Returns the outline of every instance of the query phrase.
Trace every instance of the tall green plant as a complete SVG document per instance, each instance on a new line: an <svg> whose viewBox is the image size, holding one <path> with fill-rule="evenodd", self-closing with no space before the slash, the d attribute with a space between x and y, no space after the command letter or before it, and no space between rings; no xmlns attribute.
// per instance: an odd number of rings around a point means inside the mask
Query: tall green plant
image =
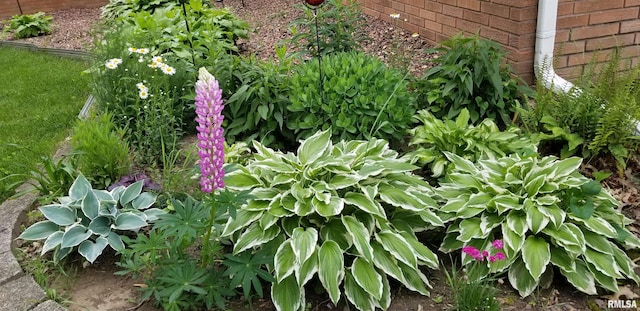
<svg viewBox="0 0 640 311"><path fill-rule="evenodd" d="M640 278L634 270L636 264L624 253L623 248L640 248L640 240L625 227L632 222L617 210L619 203L596 182L581 175L578 171L582 158L572 158L558 160L554 157L522 156L515 154L497 159L480 160L475 164L454 154L445 153L456 167L437 191L444 201L440 216L448 223L447 234L441 246L441 250L448 252L460 249L464 246L472 246L478 249L485 249L496 239L503 239L505 260L486 263L483 267L485 274L507 272L510 283L524 297L529 296L536 288L552 278L555 271L559 271L576 289L588 294L596 294L596 285L612 292L618 292L618 280L627 278L639 282ZM468 256L465 262L472 260Z"/></svg>
<svg viewBox="0 0 640 311"><path fill-rule="evenodd" d="M418 84L419 91L421 95L420 102L439 118L455 118L466 107L469 111L471 121L475 124L486 118L492 118L498 125L503 126L510 124L516 110L525 100L525 95L531 92L514 77L510 66L502 64L505 57L505 51L496 43L476 36L472 37L465 37L458 35L441 43L441 45L433 50L441 55L434 61L438 64L426 72Z"/></svg>
<svg viewBox="0 0 640 311"><path fill-rule="evenodd" d="M417 240L414 232L443 224L435 213L436 203L431 197L434 191L422 179L409 173L417 167L400 160L396 152L390 149L384 140L331 142L331 130L318 132L302 142L296 154L277 152L254 141L255 156L248 164L228 174L225 180L227 187L233 190L250 190L253 197L237 211L237 215L226 223L222 236L233 238L235 255L253 249L265 249L275 253L275 258L270 267L276 280L271 289L271 296L277 310L299 310L305 307L305 285L316 275L332 301L337 304L343 295L360 310L387 309L390 303L389 275L411 290L428 295L429 280L420 270L421 265L438 269L438 260L434 253Z"/></svg>

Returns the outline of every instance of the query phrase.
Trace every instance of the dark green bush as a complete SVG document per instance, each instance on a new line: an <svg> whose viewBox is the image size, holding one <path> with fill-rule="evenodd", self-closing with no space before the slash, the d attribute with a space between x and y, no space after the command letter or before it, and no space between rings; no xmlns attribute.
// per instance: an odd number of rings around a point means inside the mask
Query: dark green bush
<svg viewBox="0 0 640 311"><path fill-rule="evenodd" d="M38 12L38 13L27 15L29 14L17 15L13 16L9 21L9 30L13 30L15 38L25 38L34 37L52 33L51 26L52 17L47 15L43 12Z"/></svg>
<svg viewBox="0 0 640 311"><path fill-rule="evenodd" d="M319 129L333 128L334 138L345 140L369 138L373 136L380 138L402 140L405 132L410 126L416 110L414 95L407 90L408 82L400 71L388 68L385 64L373 57L357 52L333 54L322 58L322 69L323 77L322 90L319 81L318 62L313 60L298 66L290 81L290 97L291 103L288 107L287 126L297 135L297 139L308 137Z"/></svg>
<svg viewBox="0 0 640 311"><path fill-rule="evenodd" d="M472 123L476 124L486 118L493 118L499 126L511 124L511 119L517 108L526 99L525 94L530 93L528 87L522 85L513 76L510 66L502 64L505 54L502 48L494 42L476 37L464 37L459 35L441 43L434 51L443 54L434 60L439 64L428 70L418 83L421 104L425 106L438 118L455 118L463 108L468 108Z"/></svg>

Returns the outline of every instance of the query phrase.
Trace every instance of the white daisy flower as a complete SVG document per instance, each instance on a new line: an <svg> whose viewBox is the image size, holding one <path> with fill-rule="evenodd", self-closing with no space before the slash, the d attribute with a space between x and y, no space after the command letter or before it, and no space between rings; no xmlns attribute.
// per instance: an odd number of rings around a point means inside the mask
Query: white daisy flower
<svg viewBox="0 0 640 311"><path fill-rule="evenodd" d="M139 97L142 99L147 99L149 96L148 90L146 89L141 89L139 92Z"/></svg>
<svg viewBox="0 0 640 311"><path fill-rule="evenodd" d="M110 61L107 61L105 65L106 68L109 69L115 69L119 66L115 63Z"/></svg>
<svg viewBox="0 0 640 311"><path fill-rule="evenodd" d="M149 49L145 48L139 48L141 49L137 49L137 53L144 54L145 54L149 53Z"/></svg>
<svg viewBox="0 0 640 311"><path fill-rule="evenodd" d="M163 61L161 56L154 56L151 61L157 63L162 63Z"/></svg>
<svg viewBox="0 0 640 311"><path fill-rule="evenodd" d="M415 38L419 37L419 34L418 33L414 33L413 32L412 37Z"/></svg>
<svg viewBox="0 0 640 311"><path fill-rule="evenodd" d="M390 14L390 17L393 19L398 19L400 18L400 14Z"/></svg>
<svg viewBox="0 0 640 311"><path fill-rule="evenodd" d="M138 49L134 47L130 47L129 49L128 47L128 51L132 53L137 52L138 50Z"/></svg>
<svg viewBox="0 0 640 311"><path fill-rule="evenodd" d="M164 64L162 64L161 69L163 72L164 73L168 75L172 75L176 73L176 69L168 65Z"/></svg>
<svg viewBox="0 0 640 311"><path fill-rule="evenodd" d="M148 88L141 82L139 83L137 83L136 86L138 89L142 91L143 90L148 90Z"/></svg>

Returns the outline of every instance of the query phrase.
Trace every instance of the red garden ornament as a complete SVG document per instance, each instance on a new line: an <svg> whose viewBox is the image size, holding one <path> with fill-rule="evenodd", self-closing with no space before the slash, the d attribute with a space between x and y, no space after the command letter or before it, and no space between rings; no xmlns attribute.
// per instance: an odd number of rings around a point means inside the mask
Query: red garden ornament
<svg viewBox="0 0 640 311"><path fill-rule="evenodd" d="M318 6L324 3L324 0L305 0L306 4L312 6Z"/></svg>

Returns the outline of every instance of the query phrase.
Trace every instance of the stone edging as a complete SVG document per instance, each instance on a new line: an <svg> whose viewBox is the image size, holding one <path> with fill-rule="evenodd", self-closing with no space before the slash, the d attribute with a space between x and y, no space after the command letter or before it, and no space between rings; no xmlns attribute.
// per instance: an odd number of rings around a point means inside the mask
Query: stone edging
<svg viewBox="0 0 640 311"><path fill-rule="evenodd" d="M30 310L39 311L62 311L67 310L55 302L48 299L44 291L34 280L32 276L25 274L14 255L12 249L16 246L13 236L18 236L25 221L25 216L27 212L37 199L37 195L33 193L29 193L18 198L7 200L0 205L0 311ZM0 41L0 47L10 47L48 53L64 57L86 59L90 58L91 54L83 51L43 48L31 44L5 41ZM89 96L78 116L80 119L87 116L89 108L94 101L93 96ZM28 189L29 184L23 184L18 191Z"/></svg>

